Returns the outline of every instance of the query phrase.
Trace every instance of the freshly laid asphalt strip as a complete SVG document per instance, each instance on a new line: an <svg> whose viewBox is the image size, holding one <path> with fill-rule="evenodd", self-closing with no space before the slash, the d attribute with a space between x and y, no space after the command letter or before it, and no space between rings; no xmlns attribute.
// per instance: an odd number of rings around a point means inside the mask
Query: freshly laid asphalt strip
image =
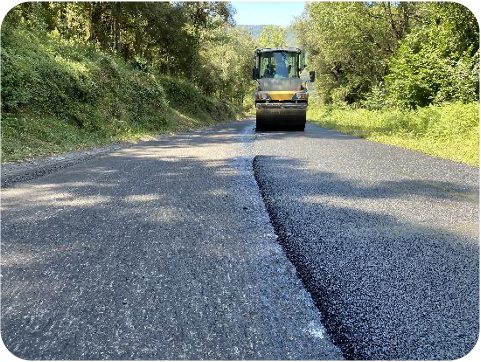
<svg viewBox="0 0 481 362"><path fill-rule="evenodd" d="M2 189L1 258L2 275L1 334L6 347L16 356L26 359L116 359L342 359L342 353L331 342L320 321L322 317L278 242L252 172L253 122L234 122L214 128L162 138L115 151L108 155L71 166L23 183L18 174L12 187Z"/></svg>
<svg viewBox="0 0 481 362"><path fill-rule="evenodd" d="M394 147L355 138L308 124L305 133L260 133L256 136L254 170L255 176L284 250L294 264L323 315L323 323L334 341L348 359L439 360L462 358L474 347L478 338L479 324L479 169Z"/></svg>

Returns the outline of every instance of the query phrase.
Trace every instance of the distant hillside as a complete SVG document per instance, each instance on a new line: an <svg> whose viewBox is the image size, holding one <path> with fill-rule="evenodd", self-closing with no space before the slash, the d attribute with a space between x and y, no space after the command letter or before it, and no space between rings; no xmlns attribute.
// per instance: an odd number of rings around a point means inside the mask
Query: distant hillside
<svg viewBox="0 0 481 362"><path fill-rule="evenodd" d="M288 27L282 27L285 29L286 45L289 46L298 47L297 33L292 28ZM238 28L246 30L250 33L251 33L254 38L254 39L258 39L263 28L263 27L268 26L267 24L265 25L237 25Z"/></svg>

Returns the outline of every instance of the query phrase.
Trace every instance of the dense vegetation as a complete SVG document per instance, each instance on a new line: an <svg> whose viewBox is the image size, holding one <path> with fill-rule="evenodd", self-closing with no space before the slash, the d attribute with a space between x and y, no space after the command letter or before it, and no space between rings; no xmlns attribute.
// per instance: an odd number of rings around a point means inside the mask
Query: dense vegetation
<svg viewBox="0 0 481 362"><path fill-rule="evenodd" d="M301 44L309 54L310 68L317 71L317 100L311 110L311 118L324 125L377 140L420 150L424 152L479 165L479 29L475 16L464 6L451 2L344 2L340 3L320 2L307 4L305 13L295 24Z"/></svg>
<svg viewBox="0 0 481 362"><path fill-rule="evenodd" d="M255 43L251 35L234 27L230 3L216 2L192 3L47 3L23 3L11 10L2 23L2 161L21 159L31 156L96 145L115 141L138 139L144 135L211 124L215 122L234 118L242 109L244 101L250 100L246 95L252 88L251 72Z"/></svg>
<svg viewBox="0 0 481 362"><path fill-rule="evenodd" d="M3 161L21 159L41 153L49 153L125 140L136 140L145 135L167 131L185 129L191 126L200 126L235 117L236 106L205 95L188 81L152 71L140 71L117 57L98 51L95 46L73 45L53 34L47 37L34 35L31 31L18 30L4 37L2 44L2 147Z"/></svg>
<svg viewBox="0 0 481 362"><path fill-rule="evenodd" d="M20 4L10 11L2 23L2 161L123 140L137 139L145 135L205 125L231 118L253 107L252 93L256 83L251 80L254 47L299 45L307 51L309 70L317 71L317 81L312 92L309 118L321 124L378 141L386 142L477 165L479 161L479 30L475 16L464 6L450 2L309 2L303 15L290 27L266 26L235 26L232 18L234 10L229 2L164 2L154 3L132 2L45 2Z"/></svg>

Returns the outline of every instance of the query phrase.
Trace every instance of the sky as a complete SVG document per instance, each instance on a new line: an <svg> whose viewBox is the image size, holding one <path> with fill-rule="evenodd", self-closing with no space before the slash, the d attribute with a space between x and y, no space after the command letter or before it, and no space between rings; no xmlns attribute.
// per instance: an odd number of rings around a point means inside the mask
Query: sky
<svg viewBox="0 0 481 362"><path fill-rule="evenodd" d="M234 16L237 25L274 25L285 26L290 25L293 21L295 16L299 16L303 13L305 1L232 1L232 4L237 12Z"/></svg>

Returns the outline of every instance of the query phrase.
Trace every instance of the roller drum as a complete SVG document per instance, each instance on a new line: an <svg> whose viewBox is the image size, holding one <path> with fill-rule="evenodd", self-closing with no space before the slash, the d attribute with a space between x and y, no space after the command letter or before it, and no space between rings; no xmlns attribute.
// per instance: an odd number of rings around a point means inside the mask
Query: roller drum
<svg viewBox="0 0 481 362"><path fill-rule="evenodd" d="M303 131L306 123L306 113L307 107L303 105L286 105L268 104L270 105L262 104L258 104L256 107L256 130L260 131L269 130L296 130Z"/></svg>

